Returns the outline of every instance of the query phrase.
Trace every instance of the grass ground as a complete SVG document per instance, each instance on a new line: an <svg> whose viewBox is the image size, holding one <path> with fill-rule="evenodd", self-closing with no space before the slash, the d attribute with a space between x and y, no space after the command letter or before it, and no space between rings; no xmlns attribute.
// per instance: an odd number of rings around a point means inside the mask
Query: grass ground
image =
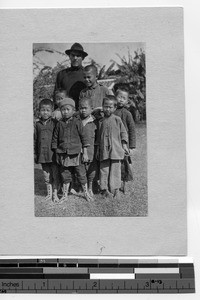
<svg viewBox="0 0 200 300"><path fill-rule="evenodd" d="M40 165L35 165L35 216L40 217L92 217L124 217L143 216L147 216L148 211L147 186L147 152L146 129L146 123L141 123L136 125L136 135L137 147L132 158L133 164L132 163L133 168L134 180L127 184L127 191L126 195L120 193L120 199L117 200L113 199L107 199L96 193L94 202L87 202L80 194L76 196L70 194L68 201L60 204L55 204L52 202L45 201L46 189L44 182L42 171Z"/></svg>

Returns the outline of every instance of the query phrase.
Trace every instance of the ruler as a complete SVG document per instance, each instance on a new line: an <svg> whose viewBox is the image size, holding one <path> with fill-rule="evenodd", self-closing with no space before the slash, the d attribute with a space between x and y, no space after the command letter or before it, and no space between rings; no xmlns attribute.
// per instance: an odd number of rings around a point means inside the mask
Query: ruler
<svg viewBox="0 0 200 300"><path fill-rule="evenodd" d="M128 259L124 258L120 259L95 259L57 258L29 258L25 259L0 259L0 293L195 293L195 285L194 266L192 260L187 258L175 259Z"/></svg>

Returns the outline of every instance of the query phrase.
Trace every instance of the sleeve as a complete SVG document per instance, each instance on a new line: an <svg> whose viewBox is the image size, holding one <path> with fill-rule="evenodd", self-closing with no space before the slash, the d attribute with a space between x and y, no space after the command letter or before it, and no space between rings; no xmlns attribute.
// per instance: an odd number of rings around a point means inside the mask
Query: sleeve
<svg viewBox="0 0 200 300"><path fill-rule="evenodd" d="M112 91L113 90L111 90L106 87L105 88L105 94L106 96L113 95L114 95Z"/></svg>
<svg viewBox="0 0 200 300"><path fill-rule="evenodd" d="M83 97L84 99L84 91L83 89L80 93L79 98L80 101Z"/></svg>
<svg viewBox="0 0 200 300"><path fill-rule="evenodd" d="M81 143L83 148L86 147L90 146L89 135L88 131L85 128L82 124L83 123L79 120L78 119L77 127L81 141Z"/></svg>
<svg viewBox="0 0 200 300"><path fill-rule="evenodd" d="M123 141L127 143L128 143L128 136L127 131L122 121L120 120L122 119L119 120L120 124L120 131L121 141Z"/></svg>
<svg viewBox="0 0 200 300"><path fill-rule="evenodd" d="M53 134L51 148L54 149L52 150L57 149L58 145L59 131L59 126L60 128L59 123L58 121L54 129Z"/></svg>
<svg viewBox="0 0 200 300"><path fill-rule="evenodd" d="M55 104L55 95L57 90L60 89L60 84L61 72L62 71L58 72L56 79L55 84L53 95L53 100Z"/></svg>
<svg viewBox="0 0 200 300"><path fill-rule="evenodd" d="M135 127L135 123L132 116L130 112L128 112L127 115L126 119L128 130L129 146L129 148L136 148L136 136Z"/></svg>
<svg viewBox="0 0 200 300"><path fill-rule="evenodd" d="M37 155L38 153L38 128L37 123L34 123L34 155Z"/></svg>

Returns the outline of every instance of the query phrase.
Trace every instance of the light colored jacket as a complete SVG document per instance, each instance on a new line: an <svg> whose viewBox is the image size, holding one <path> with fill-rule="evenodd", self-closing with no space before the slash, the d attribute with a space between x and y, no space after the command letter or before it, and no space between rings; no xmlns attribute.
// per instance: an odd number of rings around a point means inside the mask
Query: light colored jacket
<svg viewBox="0 0 200 300"><path fill-rule="evenodd" d="M99 155L100 161L108 159L119 160L125 159L124 158L124 151L122 147L122 141L128 143L128 137L127 132L120 117L117 116L113 114L108 118L105 118L105 117L101 120L99 122L99 135L98 142L100 151Z"/></svg>

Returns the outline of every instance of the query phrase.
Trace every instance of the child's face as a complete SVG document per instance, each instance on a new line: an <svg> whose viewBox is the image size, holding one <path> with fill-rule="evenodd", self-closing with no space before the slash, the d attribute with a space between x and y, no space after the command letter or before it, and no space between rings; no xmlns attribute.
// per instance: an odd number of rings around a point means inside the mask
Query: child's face
<svg viewBox="0 0 200 300"><path fill-rule="evenodd" d="M81 103L79 107L80 115L82 119L84 119L88 117L91 113L92 112L92 108L91 107L87 101L85 101Z"/></svg>
<svg viewBox="0 0 200 300"><path fill-rule="evenodd" d="M110 100L106 100L105 102L104 100L103 108L104 116L107 117L108 117L112 114L113 114L116 109L114 102L115 101Z"/></svg>
<svg viewBox="0 0 200 300"><path fill-rule="evenodd" d="M42 105L40 109L40 116L42 120L46 120L50 118L52 115L52 107L49 105Z"/></svg>
<svg viewBox="0 0 200 300"><path fill-rule="evenodd" d="M87 86L87 87L91 87L96 83L97 77L96 73L95 71L91 69L90 71L84 71L84 79Z"/></svg>
<svg viewBox="0 0 200 300"><path fill-rule="evenodd" d="M57 93L55 97L55 101L57 105L58 107L60 102L60 101L66 97L66 96L64 92L60 92L58 93Z"/></svg>
<svg viewBox="0 0 200 300"><path fill-rule="evenodd" d="M127 92L125 91L118 90L117 93L116 97L117 101L118 107L122 107L126 105L128 102L129 96Z"/></svg>
<svg viewBox="0 0 200 300"><path fill-rule="evenodd" d="M61 107L61 112L62 116L64 119L68 119L73 116L74 112L75 112L75 108L70 105L67 104Z"/></svg>

